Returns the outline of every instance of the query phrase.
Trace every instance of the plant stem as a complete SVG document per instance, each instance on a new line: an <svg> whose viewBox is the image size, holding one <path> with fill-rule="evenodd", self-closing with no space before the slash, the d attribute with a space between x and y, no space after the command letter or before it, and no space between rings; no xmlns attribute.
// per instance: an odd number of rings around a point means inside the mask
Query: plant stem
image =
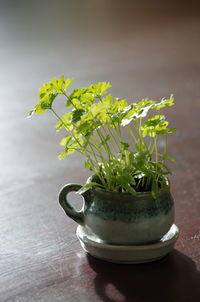
<svg viewBox="0 0 200 302"><path fill-rule="evenodd" d="M105 138L101 131L99 130L101 129L97 129L97 134L99 135L100 141L105 141L105 144L103 144L103 147L108 157L108 160L110 160L110 155L111 153L110 148L105 140Z"/></svg>
<svg viewBox="0 0 200 302"><path fill-rule="evenodd" d="M51 110L53 113L58 119L59 120L62 122L66 129L74 139L77 143L79 146L81 150L82 148L82 146L79 141L73 133L62 119L56 112L52 107ZM80 152L78 148L77 150L78 152L86 156L90 162L92 160L90 155L88 153L91 153L87 151L89 150L86 150L86 152Z"/></svg>
<svg viewBox="0 0 200 302"><path fill-rule="evenodd" d="M115 137L115 136L110 129L108 125L107 129L108 127L108 130L112 137L115 143L118 150L120 150L120 144L118 143L116 138Z"/></svg>
<svg viewBox="0 0 200 302"><path fill-rule="evenodd" d="M129 125L128 124L127 129L128 131L131 136L134 140L135 144L137 141L136 137L133 131Z"/></svg>
<svg viewBox="0 0 200 302"><path fill-rule="evenodd" d="M155 155L156 169L156 175L158 172L158 155L157 140L157 136L155 136L154 144L155 146ZM158 176L157 174L157 176L156 179Z"/></svg>
<svg viewBox="0 0 200 302"><path fill-rule="evenodd" d="M109 135L103 125L102 128L103 132L104 130L105 135L110 137L110 140L108 141L110 141L112 146L113 152L110 153L114 155L116 154L116 150L114 145L113 142L115 138L114 137L114 136L111 131L109 131L110 130L107 126L107 128L110 134L111 135Z"/></svg>
<svg viewBox="0 0 200 302"><path fill-rule="evenodd" d="M69 99L69 97L65 92L63 93L66 97L68 101L69 100L75 109L78 110L78 109L74 103L73 103L71 99Z"/></svg>
<svg viewBox="0 0 200 302"><path fill-rule="evenodd" d="M158 154L157 141L157 137L156 135L154 143L155 145L155 160L157 164L158 162Z"/></svg>
<svg viewBox="0 0 200 302"><path fill-rule="evenodd" d="M165 148L164 152L167 153L167 133L165 136Z"/></svg>
<svg viewBox="0 0 200 302"><path fill-rule="evenodd" d="M58 119L62 122L66 129L74 139L80 147L82 147L80 143L76 137L75 137L73 133L62 119L56 112L53 108L50 109Z"/></svg>

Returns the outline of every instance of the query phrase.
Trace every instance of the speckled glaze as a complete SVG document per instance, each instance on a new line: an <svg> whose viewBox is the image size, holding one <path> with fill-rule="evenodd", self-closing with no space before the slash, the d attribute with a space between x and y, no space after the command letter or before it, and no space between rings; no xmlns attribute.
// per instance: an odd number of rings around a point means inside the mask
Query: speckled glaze
<svg viewBox="0 0 200 302"><path fill-rule="evenodd" d="M84 204L82 210L78 212L73 209L67 201L67 194L70 192L79 190L82 185L74 184L68 184L62 188L59 197L59 201L66 214L80 224L89 229L102 240L110 244L142 244L155 242L159 240L168 232L174 221L174 203L169 188L166 190L160 190L156 199L153 198L150 192L139 193L135 196L128 193L123 193L111 192L94 189L89 190L83 194Z"/></svg>

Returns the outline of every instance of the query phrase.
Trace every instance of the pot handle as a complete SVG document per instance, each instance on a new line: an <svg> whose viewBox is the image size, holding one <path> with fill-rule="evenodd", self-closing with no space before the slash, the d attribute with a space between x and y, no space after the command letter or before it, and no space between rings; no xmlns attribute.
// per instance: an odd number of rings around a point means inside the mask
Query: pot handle
<svg viewBox="0 0 200 302"><path fill-rule="evenodd" d="M66 214L68 216L78 223L79 224L83 225L84 223L84 216L83 211L77 211L68 203L67 199L67 195L71 192L77 191L83 186L79 184L66 184L61 190L59 194L59 202Z"/></svg>

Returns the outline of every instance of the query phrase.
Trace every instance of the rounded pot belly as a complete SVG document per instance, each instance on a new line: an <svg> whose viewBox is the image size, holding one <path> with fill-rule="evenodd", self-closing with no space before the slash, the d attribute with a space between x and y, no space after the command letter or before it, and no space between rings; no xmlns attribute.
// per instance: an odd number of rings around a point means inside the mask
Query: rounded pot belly
<svg viewBox="0 0 200 302"><path fill-rule="evenodd" d="M85 218L85 223L100 239L105 241L111 244L141 244L152 243L160 240L168 231L172 225L174 221L174 206L172 206L167 213L161 213L154 216L148 217L142 217L133 222L126 222L115 220L106 220L100 217L88 213Z"/></svg>

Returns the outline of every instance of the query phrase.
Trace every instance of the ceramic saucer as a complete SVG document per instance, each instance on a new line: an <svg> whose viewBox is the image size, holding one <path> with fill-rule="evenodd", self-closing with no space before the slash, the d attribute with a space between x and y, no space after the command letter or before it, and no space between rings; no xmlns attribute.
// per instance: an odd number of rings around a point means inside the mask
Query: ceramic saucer
<svg viewBox="0 0 200 302"><path fill-rule="evenodd" d="M115 263L128 264L133 264L149 262L157 260L165 256L172 250L175 243L178 238L179 234L179 229L174 223L168 232L168 233L164 235L160 241L152 244L142 245L117 245L109 244L103 241L97 237L88 229L84 227L79 225L76 232L77 236L80 241L82 248L88 253L95 257L111 262Z"/></svg>

